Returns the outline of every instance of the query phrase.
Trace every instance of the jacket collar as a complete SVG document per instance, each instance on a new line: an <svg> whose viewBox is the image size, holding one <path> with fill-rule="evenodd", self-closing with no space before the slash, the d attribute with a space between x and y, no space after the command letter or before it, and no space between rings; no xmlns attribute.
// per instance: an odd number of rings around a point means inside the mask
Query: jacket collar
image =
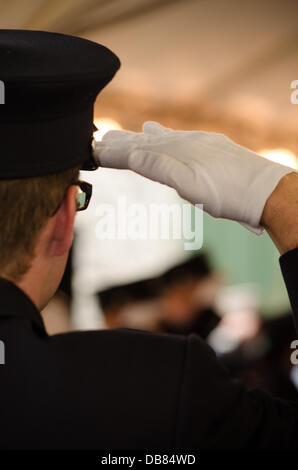
<svg viewBox="0 0 298 470"><path fill-rule="evenodd" d="M41 334L47 335L43 321L39 311L31 300L20 288L10 281L0 277L0 319L4 317L22 317L29 318L31 321Z"/></svg>

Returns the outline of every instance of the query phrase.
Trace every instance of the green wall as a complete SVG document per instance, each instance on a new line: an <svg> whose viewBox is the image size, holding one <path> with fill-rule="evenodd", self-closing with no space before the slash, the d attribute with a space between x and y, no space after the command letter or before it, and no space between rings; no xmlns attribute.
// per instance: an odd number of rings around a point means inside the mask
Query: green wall
<svg viewBox="0 0 298 470"><path fill-rule="evenodd" d="M261 298L261 306L262 310L265 315L273 315L290 308L279 264L279 254L266 232L260 236L253 234L236 222L215 219L204 213L204 235L203 250L209 253L213 266L223 274L228 285L234 284L251 283L255 283L259 286Z"/></svg>

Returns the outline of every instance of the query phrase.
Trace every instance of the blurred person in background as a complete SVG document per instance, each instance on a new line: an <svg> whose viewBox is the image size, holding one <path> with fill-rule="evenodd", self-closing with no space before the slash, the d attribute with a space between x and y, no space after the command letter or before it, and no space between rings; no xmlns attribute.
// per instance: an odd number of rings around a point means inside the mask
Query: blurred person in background
<svg viewBox="0 0 298 470"><path fill-rule="evenodd" d="M218 280L212 273L206 255L199 254L171 268L161 275L156 277L114 287L98 292L97 296L108 328L135 328L163 333L169 333L185 335L192 333L197 333L203 338L207 338L211 331L216 327L220 320L212 306L218 285Z"/></svg>
<svg viewBox="0 0 298 470"><path fill-rule="evenodd" d="M152 278L112 287L97 293L98 302L103 314L107 328L135 328L150 331L157 331L159 315L159 293L160 287L158 278Z"/></svg>
<svg viewBox="0 0 298 470"><path fill-rule="evenodd" d="M160 279L160 315L159 332L187 335L191 333L197 333L205 340L214 328L219 324L220 318L213 306L219 282L218 278L213 274L208 260L207 255L200 254L192 257L184 262L169 269Z"/></svg>
<svg viewBox="0 0 298 470"><path fill-rule="evenodd" d="M220 355L220 359L234 377L240 379L245 385L247 389L260 388L275 396L289 400L297 400L298 396L298 391L295 385L291 379L291 373L293 366L291 363L289 351L292 342L296 337L292 316L288 312L272 319L263 319L261 323L259 331L251 338L241 342L239 346L231 352Z"/></svg>

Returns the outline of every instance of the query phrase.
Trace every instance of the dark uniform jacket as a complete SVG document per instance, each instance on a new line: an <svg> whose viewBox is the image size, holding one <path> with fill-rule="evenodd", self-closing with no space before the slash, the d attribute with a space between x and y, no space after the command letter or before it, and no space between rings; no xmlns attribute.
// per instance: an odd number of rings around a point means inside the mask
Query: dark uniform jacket
<svg viewBox="0 0 298 470"><path fill-rule="evenodd" d="M186 338L153 334L134 330L121 330L78 332L48 336L39 313L27 296L15 285L3 279L0 282L0 336L3 354L5 348L5 364L0 365L0 449L147 449L237 449L250 448L273 449L289 449L298 447L298 405L273 398L261 391L245 391L241 384L230 380L224 368L220 365L213 352L198 336L192 335ZM294 312L298 317L298 248L281 257L281 264Z"/></svg>

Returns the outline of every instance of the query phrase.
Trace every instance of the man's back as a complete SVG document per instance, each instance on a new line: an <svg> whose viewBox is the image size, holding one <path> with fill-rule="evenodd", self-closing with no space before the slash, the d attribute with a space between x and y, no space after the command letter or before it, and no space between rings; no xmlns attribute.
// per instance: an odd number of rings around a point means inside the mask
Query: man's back
<svg viewBox="0 0 298 470"><path fill-rule="evenodd" d="M212 351L196 335L185 340L175 336L163 336L131 330L94 331L47 336L38 312L25 294L10 282L0 280L0 324L1 338L5 345L5 363L0 370L1 403L0 410L2 429L0 444L1 448L62 449L119 449L198 448L289 447L294 445L288 438L283 441L284 432L290 424L282 402L274 401L260 392L248 394L241 386L228 380L225 370L218 363ZM276 418L281 429L276 432ZM265 416L269 406L271 416ZM278 415L284 412L284 419Z"/></svg>
<svg viewBox="0 0 298 470"><path fill-rule="evenodd" d="M163 338L153 335L131 331L99 331L47 336L37 312L30 308L30 302L20 290L11 284L1 281L1 302L0 324L1 338L5 345L5 364L1 368L0 383L2 399L0 404L3 435L0 444L3 448L100 448L109 447L120 448L131 447L144 448L148 446L171 447L174 443L175 424L180 380L182 371L184 344L179 338L169 338L165 349ZM12 299L13 294L14 308L7 316L9 305L3 303Z"/></svg>

